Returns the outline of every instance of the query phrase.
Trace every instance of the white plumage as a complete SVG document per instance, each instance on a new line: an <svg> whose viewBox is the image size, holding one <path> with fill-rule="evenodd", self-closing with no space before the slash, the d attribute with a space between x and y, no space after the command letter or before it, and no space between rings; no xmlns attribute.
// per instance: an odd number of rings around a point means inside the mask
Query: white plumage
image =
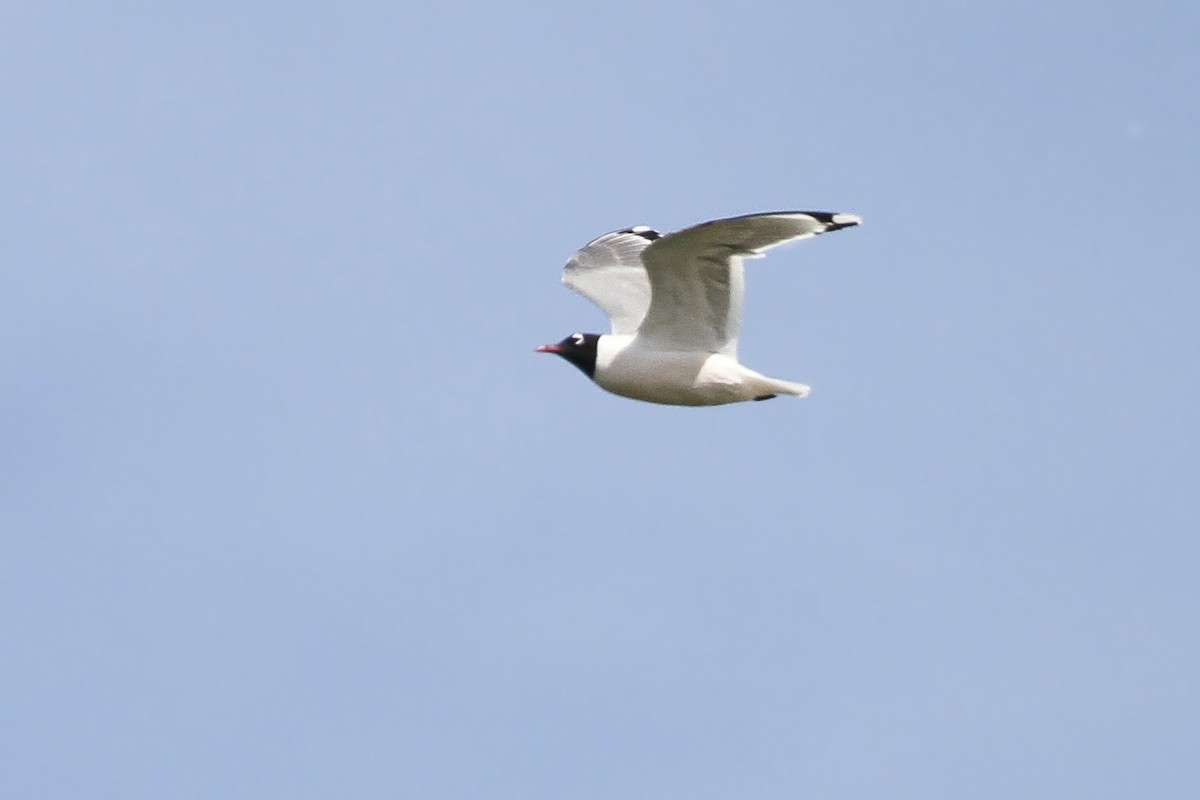
<svg viewBox="0 0 1200 800"><path fill-rule="evenodd" d="M715 405L787 394L802 397L808 393L808 386L764 376L738 363L737 348L744 289L744 258L760 258L767 250L784 243L859 224L857 215L820 212L774 212L705 222L664 236L646 227L631 228L599 236L571 257L563 270L563 283L598 305L610 317L611 334L575 334L554 345L544 345L537 350L557 353L573 363L609 392L636 399L674 405Z"/></svg>

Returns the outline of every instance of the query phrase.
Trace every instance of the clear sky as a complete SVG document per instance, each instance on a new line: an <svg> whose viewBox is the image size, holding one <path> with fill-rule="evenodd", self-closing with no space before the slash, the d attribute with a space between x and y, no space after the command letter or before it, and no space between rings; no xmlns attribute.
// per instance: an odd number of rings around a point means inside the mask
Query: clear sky
<svg viewBox="0 0 1200 800"><path fill-rule="evenodd" d="M1197 474L1200 318L1200 4L1178 2L506 3L8 3L0 20L0 796L151 798L1195 798L1200 796L1200 486ZM564 259L598 233L641 223L666 231L720 216L792 208L860 213L865 225L780 249L749 265L741 356L756 369L813 386L811 397L704 409L658 407L609 396L534 345L606 326L604 315L558 283Z"/></svg>

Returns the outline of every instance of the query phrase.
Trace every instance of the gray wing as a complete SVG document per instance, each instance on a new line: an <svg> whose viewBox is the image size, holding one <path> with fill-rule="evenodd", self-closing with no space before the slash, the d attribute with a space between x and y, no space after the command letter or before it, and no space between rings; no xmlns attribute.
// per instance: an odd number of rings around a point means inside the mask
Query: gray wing
<svg viewBox="0 0 1200 800"><path fill-rule="evenodd" d="M603 310L610 319L613 334L635 333L651 303L651 285L641 258L642 252L654 241L659 238L659 234L643 226L609 233L595 239L573 255L564 267L562 279L564 284L593 302Z"/></svg>
<svg viewBox="0 0 1200 800"><path fill-rule="evenodd" d="M736 355L744 289L743 258L761 257L766 250L784 243L859 224L860 219L855 215L808 211L755 214L707 222L662 237L650 244L641 255L649 279L653 300L639 330L639 336L664 349L699 351Z"/></svg>

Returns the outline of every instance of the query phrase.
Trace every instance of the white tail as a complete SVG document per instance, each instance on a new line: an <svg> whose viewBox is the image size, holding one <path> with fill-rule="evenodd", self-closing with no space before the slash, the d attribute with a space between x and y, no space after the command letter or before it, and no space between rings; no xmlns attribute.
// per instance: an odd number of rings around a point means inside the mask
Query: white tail
<svg viewBox="0 0 1200 800"><path fill-rule="evenodd" d="M810 391L810 387L806 385L794 382L785 381L779 379L769 378L768 381L773 392L777 394L784 394L801 398L806 397Z"/></svg>

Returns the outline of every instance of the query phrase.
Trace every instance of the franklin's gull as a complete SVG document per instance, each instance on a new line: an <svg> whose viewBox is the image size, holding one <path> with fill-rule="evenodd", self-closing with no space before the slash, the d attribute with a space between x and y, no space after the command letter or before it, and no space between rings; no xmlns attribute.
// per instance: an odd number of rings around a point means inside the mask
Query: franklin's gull
<svg viewBox="0 0 1200 800"><path fill-rule="evenodd" d="M757 258L777 245L860 224L858 215L809 211L790 211L747 215L707 222L665 235L643 226L608 233L590 242L570 258L563 271L563 283L599 306L611 320L611 334L574 333L556 344L542 345L535 350L559 355L577 367L602 388L620 396L661 404L699 406L768 399L780 394L805 397L809 386L764 376L738 363L737 350L744 287L743 258Z"/></svg>

